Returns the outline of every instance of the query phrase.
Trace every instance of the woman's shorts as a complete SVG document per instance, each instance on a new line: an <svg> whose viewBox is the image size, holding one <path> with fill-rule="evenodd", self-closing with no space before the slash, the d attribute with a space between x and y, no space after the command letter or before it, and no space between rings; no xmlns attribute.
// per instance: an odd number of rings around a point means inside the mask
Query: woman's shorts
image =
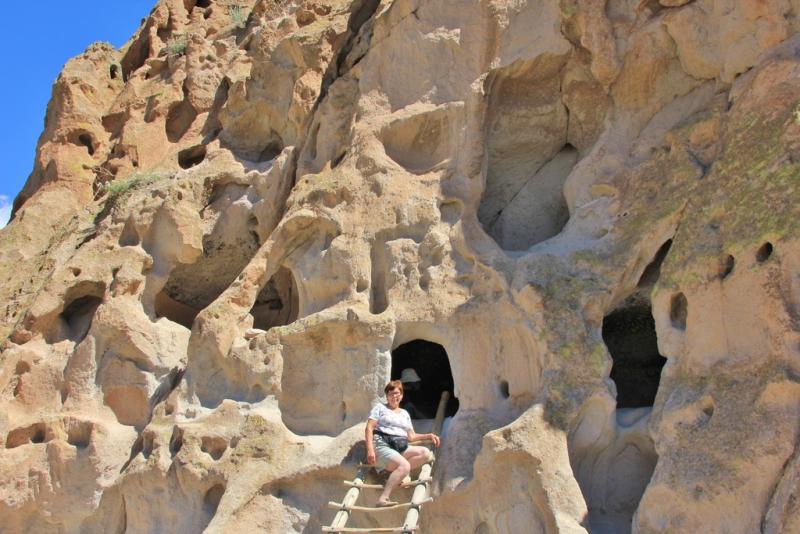
<svg viewBox="0 0 800 534"><path fill-rule="evenodd" d="M373 443L376 456L375 467L379 473L385 470L385 469L391 461L402 457L401 453L391 448L383 438L379 435L373 433Z"/></svg>

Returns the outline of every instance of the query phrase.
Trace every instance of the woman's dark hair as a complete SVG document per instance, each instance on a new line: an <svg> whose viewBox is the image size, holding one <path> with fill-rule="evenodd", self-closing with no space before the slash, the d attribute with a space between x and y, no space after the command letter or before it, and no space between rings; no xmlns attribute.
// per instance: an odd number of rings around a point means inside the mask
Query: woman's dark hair
<svg viewBox="0 0 800 534"><path fill-rule="evenodd" d="M393 380L389 382L388 382L384 389L384 393L387 394L391 391L396 390L394 389L399 389L402 394L404 389L402 382L399 380Z"/></svg>

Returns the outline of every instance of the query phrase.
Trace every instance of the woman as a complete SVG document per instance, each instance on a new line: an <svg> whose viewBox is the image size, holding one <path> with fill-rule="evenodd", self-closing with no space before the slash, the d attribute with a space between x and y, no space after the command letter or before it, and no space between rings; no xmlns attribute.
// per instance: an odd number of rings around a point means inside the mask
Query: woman
<svg viewBox="0 0 800 534"><path fill-rule="evenodd" d="M441 440L434 434L415 434L409 414L399 406L403 396L403 384L398 380L392 380L384 388L387 404L379 403L372 408L366 425L365 436L367 451L367 463L373 465L380 471L385 470L391 473L377 502L378 507L393 506L398 503L389 500L390 494L412 470L433 459L432 452L424 446L408 446L401 452L392 447L392 443L402 450L402 443L397 443L396 438L405 438L409 441L430 439L438 449Z"/></svg>

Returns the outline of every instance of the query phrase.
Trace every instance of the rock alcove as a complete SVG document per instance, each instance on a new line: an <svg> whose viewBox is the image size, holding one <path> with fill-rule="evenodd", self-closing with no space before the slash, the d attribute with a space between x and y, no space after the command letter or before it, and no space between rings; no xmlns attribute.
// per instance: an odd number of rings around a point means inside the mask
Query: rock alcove
<svg viewBox="0 0 800 534"><path fill-rule="evenodd" d="M653 406L660 381L661 371L667 359L659 353L658 342L650 295L659 276L662 264L672 246L672 240L668 240L661 246L653 260L644 270L633 294L603 319L602 337L614 362L610 375L616 386L617 394L617 409Z"/></svg>

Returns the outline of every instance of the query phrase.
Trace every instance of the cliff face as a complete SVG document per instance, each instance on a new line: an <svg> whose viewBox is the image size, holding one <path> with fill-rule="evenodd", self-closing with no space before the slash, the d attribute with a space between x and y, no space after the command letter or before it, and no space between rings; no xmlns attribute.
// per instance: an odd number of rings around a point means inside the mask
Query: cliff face
<svg viewBox="0 0 800 534"><path fill-rule="evenodd" d="M68 63L55 85L32 176L16 201L14 219L0 234L0 340L0 532L317 532L334 514L325 508L362 454L363 420L393 372L413 365L432 394L452 383L457 401L435 469L435 500L422 510L424 532L797 532L800 528L800 71L799 0L314 0L160 0L131 41L120 51L99 43ZM370 519L354 519L355 526L376 527Z"/></svg>

